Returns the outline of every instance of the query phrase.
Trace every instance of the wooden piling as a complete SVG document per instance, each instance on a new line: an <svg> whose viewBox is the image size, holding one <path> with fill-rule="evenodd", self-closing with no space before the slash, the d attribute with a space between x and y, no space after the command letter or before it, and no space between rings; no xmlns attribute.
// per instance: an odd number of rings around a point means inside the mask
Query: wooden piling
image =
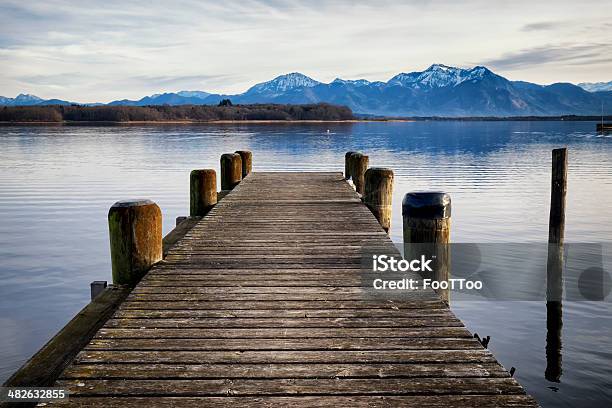
<svg viewBox="0 0 612 408"><path fill-rule="evenodd" d="M423 256L433 259L432 264L433 273L423 277L446 282L450 277L450 247L451 201L449 194L441 192L413 192L405 195L402 204L404 250L405 260ZM444 301L448 303L450 298L449 290L438 290L439 294Z"/></svg>
<svg viewBox="0 0 612 408"><path fill-rule="evenodd" d="M243 179L251 172L252 168L252 151L241 150L240 151L236 151L235 153L240 155L241 156L242 166L242 179Z"/></svg>
<svg viewBox="0 0 612 408"><path fill-rule="evenodd" d="M369 157L364 155L360 153L355 153L350 157L352 167L351 174L355 188L358 193L363 195L364 191L365 177L365 173L367 170L369 162Z"/></svg>
<svg viewBox="0 0 612 408"><path fill-rule="evenodd" d="M355 163L358 156L363 155L359 152L354 152L349 156L348 163L348 173L350 177L350 178L353 182L353 185L355 182Z"/></svg>
<svg viewBox="0 0 612 408"><path fill-rule="evenodd" d="M544 377L551 382L559 382L562 374L562 332L563 322L562 313L564 248L563 250L565 219L565 211L567 187L567 148L561 148L552 150L551 202L550 207L548 254L547 265L547 320L546 357L547 363Z"/></svg>
<svg viewBox="0 0 612 408"><path fill-rule="evenodd" d="M358 152L352 151L347 151L345 155L345 165L344 178L347 180L351 178L351 155Z"/></svg>
<svg viewBox="0 0 612 408"><path fill-rule="evenodd" d="M90 285L90 298L92 301L103 292L107 287L107 281L92 281Z"/></svg>
<svg viewBox="0 0 612 408"><path fill-rule="evenodd" d="M179 226L182 222L189 218L190 217L184 216L177 216L175 220L175 227Z"/></svg>
<svg viewBox="0 0 612 408"><path fill-rule="evenodd" d="M552 166L551 189L551 199L549 223L549 243L562 244L564 240L565 212L567 185L567 148L561 148L552 150Z"/></svg>
<svg viewBox="0 0 612 408"><path fill-rule="evenodd" d="M388 232L390 227L392 210L392 201L393 183L394 175L392 170L387 168L379 168L375 167L367 170L364 177L364 192L362 200L375 216L385 231Z"/></svg>
<svg viewBox="0 0 612 408"><path fill-rule="evenodd" d="M217 204L217 195L216 172L212 169L199 169L197 170L193 170L190 175L190 216L204 216Z"/></svg>
<svg viewBox="0 0 612 408"><path fill-rule="evenodd" d="M113 283L117 285L125 285L134 286L154 264L162 259L162 216L160 208L153 202L149 200L127 200L116 202L110 209L108 215Z"/></svg>
<svg viewBox="0 0 612 408"><path fill-rule="evenodd" d="M238 184L239 184L242 178L242 160L240 155L236 153L227 153L222 155L220 160L221 174L221 186L222 190L231 190Z"/></svg>

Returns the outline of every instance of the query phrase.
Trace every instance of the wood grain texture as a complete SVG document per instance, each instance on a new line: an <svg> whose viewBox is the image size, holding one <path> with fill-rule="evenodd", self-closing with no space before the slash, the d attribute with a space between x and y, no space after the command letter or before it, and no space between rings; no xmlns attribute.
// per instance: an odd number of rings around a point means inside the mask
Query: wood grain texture
<svg viewBox="0 0 612 408"><path fill-rule="evenodd" d="M449 407L533 407L538 405L490 354L481 346L434 291L420 291L395 299L383 299L366 293L361 267L363 247L378 248L393 253L398 252L376 218L340 173L276 173L252 172L167 250L166 258L152 268L110 319L81 351L56 384L70 389L71 399L50 406L134 406L293 407Z"/></svg>

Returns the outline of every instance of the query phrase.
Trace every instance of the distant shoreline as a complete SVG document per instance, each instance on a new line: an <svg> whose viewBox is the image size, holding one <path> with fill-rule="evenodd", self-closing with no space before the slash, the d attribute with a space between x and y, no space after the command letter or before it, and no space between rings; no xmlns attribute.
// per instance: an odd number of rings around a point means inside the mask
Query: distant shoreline
<svg viewBox="0 0 612 408"><path fill-rule="evenodd" d="M55 121L0 121L0 125L17 125L21 126L34 125L56 125L60 126L69 125L154 125L190 125L197 124L201 125L218 124L298 124L302 123L309 124L317 124L332 123L336 124L351 123L369 123L392 122L413 122L416 120L404 119L353 119L351 120L225 120L203 121L63 121L59 122Z"/></svg>
<svg viewBox="0 0 612 408"><path fill-rule="evenodd" d="M177 106L163 105L135 106L82 106L76 105L20 106L0 108L0 124L25 125L88 125L92 126L115 125L152 125L241 124L275 124L360 123L434 121L600 121L602 117L597 115L517 116L460 116L453 117L435 116L398 116L367 114L362 113L354 114L348 107L323 103L303 105L262 104L232 105L229 100L218 106L198 105L181 105ZM608 115L605 120L611 120L612 116Z"/></svg>
<svg viewBox="0 0 612 408"><path fill-rule="evenodd" d="M518 122L555 121L584 121L597 122L601 121L601 117L593 116L574 116L570 117L562 116L553 116L549 117L435 117L379 118L369 118L342 120L209 120L205 121L189 120L129 121L72 121L68 120L62 121L0 121L0 126L28 126L35 125L48 126L52 125L59 126L77 126L81 125L86 126L149 125L208 125L231 124L271 124L282 125L305 124L343 124L366 123L402 123L432 121L481 122L513 121ZM604 121L612 121L612 116L604 116Z"/></svg>

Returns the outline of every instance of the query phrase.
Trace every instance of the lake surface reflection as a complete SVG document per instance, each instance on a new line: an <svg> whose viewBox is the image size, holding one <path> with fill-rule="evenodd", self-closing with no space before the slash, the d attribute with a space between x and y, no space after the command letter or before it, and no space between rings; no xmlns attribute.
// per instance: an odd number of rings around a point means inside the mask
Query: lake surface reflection
<svg viewBox="0 0 612 408"><path fill-rule="evenodd" d="M401 199L406 191L441 190L450 194L453 201L452 241L468 243L544 243L547 239L551 149L564 146L569 147L569 172L566 226L566 242L610 244L612 233L612 137L596 135L593 122L415 122L302 125L278 124L179 126L55 127L0 127L0 362L0 377L3 381L89 301L89 283L94 280L111 280L106 218L109 207L120 198L147 197L158 203L164 213L164 233L171 230L176 216L188 214L189 171L194 168L217 167L220 154L246 148L254 152L254 170L343 171L345 151L359 149L370 156L370 165L390 167L395 171L394 209L390 234L395 241L401 241ZM493 336L489 347L504 366L517 368L516 377L544 407L582 407L603 406L612 402L612 308L609 301L563 301L562 371L557 382L553 374L546 379L547 309L546 300L469 300L453 302L452 307L472 332ZM610 252L604 250L602 263L610 270Z"/></svg>

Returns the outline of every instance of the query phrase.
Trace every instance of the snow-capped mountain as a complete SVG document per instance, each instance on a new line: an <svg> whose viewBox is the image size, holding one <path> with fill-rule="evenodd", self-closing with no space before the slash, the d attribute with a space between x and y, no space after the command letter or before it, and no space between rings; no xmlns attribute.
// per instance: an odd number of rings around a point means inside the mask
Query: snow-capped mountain
<svg viewBox="0 0 612 408"><path fill-rule="evenodd" d="M194 98L205 99L208 95L209 97L210 93L202 91L180 91L176 94L182 97L190 98Z"/></svg>
<svg viewBox="0 0 612 408"><path fill-rule="evenodd" d="M70 104L70 102L59 100L58 99L46 100L34 95L28 94L18 94L16 98L11 98L0 96L0 105L9 106L22 106L43 105L48 104L65 105Z"/></svg>
<svg viewBox="0 0 612 408"><path fill-rule="evenodd" d="M270 81L259 83L248 89L244 94L247 95L262 94L268 96L278 95L297 88L307 88L317 86L321 83L301 73L294 72L289 74L281 75Z"/></svg>
<svg viewBox="0 0 612 408"><path fill-rule="evenodd" d="M485 67L479 66L469 69L465 69L447 66L442 64L433 64L423 72L401 73L391 78L386 84L397 85L418 89L452 87L456 86L466 81L482 79L486 75L495 75Z"/></svg>
<svg viewBox="0 0 612 408"><path fill-rule="evenodd" d="M43 101L43 99L38 97L34 95L26 94L20 94L14 98L0 97L0 103L4 105L10 106L17 105L24 106L31 105L35 105Z"/></svg>
<svg viewBox="0 0 612 408"><path fill-rule="evenodd" d="M31 94L19 94L14 100L15 105L16 104L23 105L34 105L39 103L43 101L43 99Z"/></svg>
<svg viewBox="0 0 612 408"><path fill-rule="evenodd" d="M611 91L612 91L612 81L608 82L586 83L579 83L578 86L590 92Z"/></svg>
<svg viewBox="0 0 612 408"><path fill-rule="evenodd" d="M612 113L612 91L605 91L607 84L582 84L578 86L567 83L543 85L520 81L511 81L482 66L470 68L461 68L438 64L434 64L424 70L397 74L386 82L361 79L354 80L337 78L329 83L322 83L300 73L290 73L255 85L243 93L232 95L215 94L199 91L184 91L151 95L138 100L121 100L112 102L108 105L131 105L135 106L158 105L218 104L222 99L229 99L235 104L262 103L299 104L323 102L348 106L357 114L393 116L496 116L599 115L603 102L605 112ZM0 98L0 105L51 103L29 95L21 95L16 98Z"/></svg>
<svg viewBox="0 0 612 408"><path fill-rule="evenodd" d="M144 97L139 100L129 100L125 99L111 102L109 105L138 106L153 105L168 105L207 104L203 102L212 94L202 91L182 91L175 93L168 93L156 94Z"/></svg>
<svg viewBox="0 0 612 408"><path fill-rule="evenodd" d="M339 78L335 78L330 84L334 84L351 85L357 87L365 86L369 86L375 84L384 84L384 82L371 82L367 80L363 79L351 80L346 80Z"/></svg>

